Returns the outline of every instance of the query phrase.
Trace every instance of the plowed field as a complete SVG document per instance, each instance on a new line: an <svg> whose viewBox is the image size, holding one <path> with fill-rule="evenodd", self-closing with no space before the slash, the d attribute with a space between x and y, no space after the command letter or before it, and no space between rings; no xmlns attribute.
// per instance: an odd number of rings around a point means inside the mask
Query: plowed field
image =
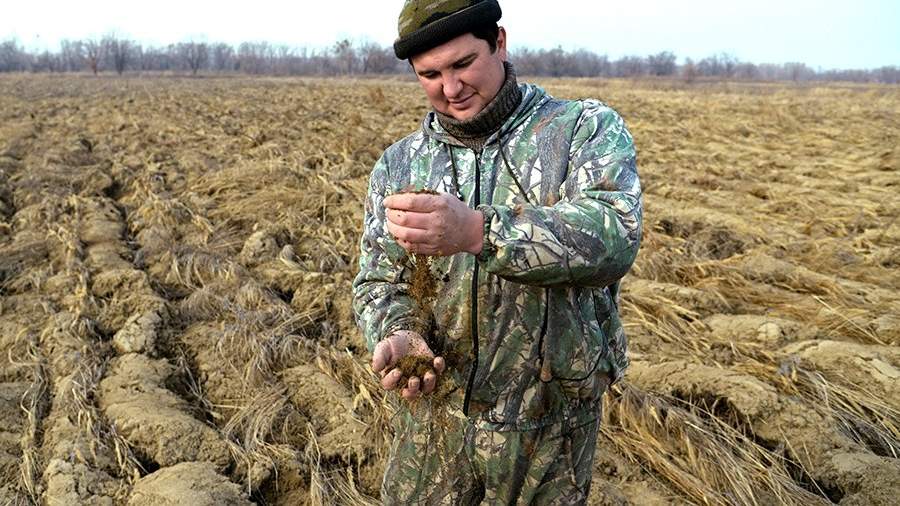
<svg viewBox="0 0 900 506"><path fill-rule="evenodd" d="M6 76L0 87L0 504L193 504L376 504L396 397L379 390L349 308L368 172L383 149L417 127L428 107L417 84L395 81L132 78ZM591 493L592 504L894 504L900 489L900 92L896 87L700 84L690 87L654 82L547 81L546 88L557 97L599 97L621 112L635 136L645 197L645 236L638 262L624 283L622 302L633 362L625 381L607 395Z"/></svg>

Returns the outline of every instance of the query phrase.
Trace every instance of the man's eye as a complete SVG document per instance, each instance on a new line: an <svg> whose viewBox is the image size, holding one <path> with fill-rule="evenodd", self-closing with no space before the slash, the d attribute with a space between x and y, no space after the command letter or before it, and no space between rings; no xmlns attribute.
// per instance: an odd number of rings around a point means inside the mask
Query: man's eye
<svg viewBox="0 0 900 506"><path fill-rule="evenodd" d="M467 61L460 62L455 64L454 67L460 69L458 68L463 68L467 67L471 64L473 60L465 60Z"/></svg>

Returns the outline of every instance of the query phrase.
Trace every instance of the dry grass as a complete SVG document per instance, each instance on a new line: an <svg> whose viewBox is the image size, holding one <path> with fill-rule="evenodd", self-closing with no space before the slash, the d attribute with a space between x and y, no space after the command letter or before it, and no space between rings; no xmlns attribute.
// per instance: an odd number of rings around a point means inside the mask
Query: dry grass
<svg viewBox="0 0 900 506"><path fill-rule="evenodd" d="M305 457L310 473L309 498L311 504L316 505L341 504L351 506L375 506L382 503L381 502L362 493L359 489L351 468L329 470L323 469L320 449L317 441L315 432L312 427L308 426L309 441L305 453Z"/></svg>
<svg viewBox="0 0 900 506"><path fill-rule="evenodd" d="M849 378L836 376L832 373L817 371L795 359L785 361L778 372L778 385L792 395L804 398L821 413L837 420L840 430L853 440L868 448L876 454L892 458L900 458L900 408L895 399L886 399Z"/></svg>
<svg viewBox="0 0 900 506"><path fill-rule="evenodd" d="M35 504L39 504L41 488L39 480L43 470L40 454L40 443L42 436L42 422L49 408L49 390L47 366L39 350L39 343L38 336L32 334L28 339L28 357L23 357L24 363L30 365L31 375L29 388L22 400L21 408L26 414L27 419L26 430L22 437L21 444L23 451L20 469L21 488ZM14 357L10 357L11 363Z"/></svg>
<svg viewBox="0 0 900 506"><path fill-rule="evenodd" d="M297 458L298 448L305 442L296 435L302 429L298 424L304 419L290 403L283 387L274 386L267 390L258 391L248 403L240 407L222 427L222 432L229 443L234 459L238 464L249 493L260 486L261 480L253 474L261 469L271 472L278 473L278 463L284 460L293 460Z"/></svg>
<svg viewBox="0 0 900 506"><path fill-rule="evenodd" d="M783 461L711 412L677 399L642 391L630 384L615 388L604 405L603 435L611 441L615 448L635 462L647 467L671 483L698 504L721 505L741 504L748 505L782 504L797 505L825 503L797 485L791 477Z"/></svg>

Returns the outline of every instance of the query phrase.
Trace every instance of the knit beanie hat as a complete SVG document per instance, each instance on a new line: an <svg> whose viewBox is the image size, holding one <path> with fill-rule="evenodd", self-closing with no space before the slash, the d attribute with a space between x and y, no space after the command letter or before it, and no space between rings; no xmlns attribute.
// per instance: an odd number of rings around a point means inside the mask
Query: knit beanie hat
<svg viewBox="0 0 900 506"><path fill-rule="evenodd" d="M394 44L395 55L400 59L405 59L438 46L454 38L489 24L495 23L501 18L502 12L497 0L406 0L400 15L398 25L399 37Z"/></svg>

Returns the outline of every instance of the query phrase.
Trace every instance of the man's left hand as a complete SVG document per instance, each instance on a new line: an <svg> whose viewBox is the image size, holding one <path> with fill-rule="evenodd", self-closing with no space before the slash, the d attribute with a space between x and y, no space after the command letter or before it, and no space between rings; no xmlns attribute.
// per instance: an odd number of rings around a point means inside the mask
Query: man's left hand
<svg viewBox="0 0 900 506"><path fill-rule="evenodd" d="M482 252L484 217L482 212L470 209L457 198L447 193L437 194L424 194L404 193L392 195L384 199L389 231L403 248L412 253L435 256L448 256L461 252L476 254Z"/></svg>

